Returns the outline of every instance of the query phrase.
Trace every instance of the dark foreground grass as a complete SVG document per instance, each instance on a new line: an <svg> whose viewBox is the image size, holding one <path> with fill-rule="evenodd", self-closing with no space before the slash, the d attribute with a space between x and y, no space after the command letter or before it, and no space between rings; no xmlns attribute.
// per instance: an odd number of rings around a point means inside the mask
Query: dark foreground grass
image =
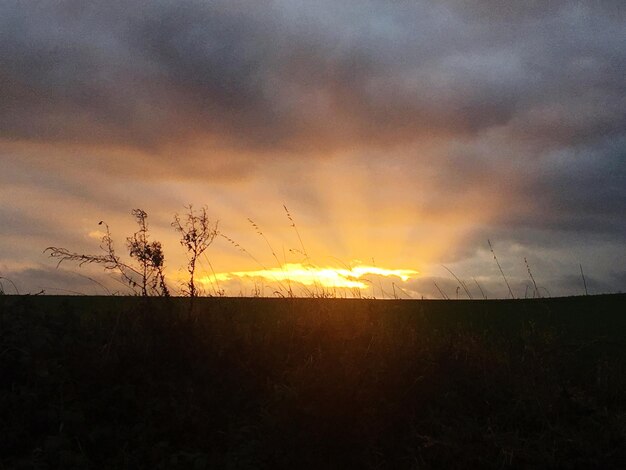
<svg viewBox="0 0 626 470"><path fill-rule="evenodd" d="M0 468L482 468L618 468L626 463L626 295L526 301L396 301L309 299L198 299L190 316L188 299L153 299L106 297L0 297Z"/></svg>

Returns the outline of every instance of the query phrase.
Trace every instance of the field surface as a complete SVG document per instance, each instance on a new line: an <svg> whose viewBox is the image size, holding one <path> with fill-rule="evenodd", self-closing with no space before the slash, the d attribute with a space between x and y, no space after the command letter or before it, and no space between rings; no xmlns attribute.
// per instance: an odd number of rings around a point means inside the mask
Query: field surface
<svg viewBox="0 0 626 470"><path fill-rule="evenodd" d="M393 301L333 299L202 298L197 300L124 297L0 296L0 469L27 468L195 469L214 468L620 468L626 461L626 294L555 299L467 301Z"/></svg>

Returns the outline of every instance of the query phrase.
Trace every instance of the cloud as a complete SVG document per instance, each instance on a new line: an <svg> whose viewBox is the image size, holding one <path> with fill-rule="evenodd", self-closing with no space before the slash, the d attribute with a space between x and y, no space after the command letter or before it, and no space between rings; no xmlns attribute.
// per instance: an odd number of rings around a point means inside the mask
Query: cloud
<svg viewBox="0 0 626 470"><path fill-rule="evenodd" d="M55 268L49 266L37 265L32 267L6 272L0 272L0 286L6 294L35 294L42 291L48 295L94 295L129 294L130 290L111 276L103 275L102 273L85 271L81 272Z"/></svg>
<svg viewBox="0 0 626 470"><path fill-rule="evenodd" d="M625 62L619 16L609 9L588 7L580 12L568 2L547 8L485 7L488 12L501 11L491 23L469 13L462 3L449 3L449 9L418 2L366 2L368 8L342 7L328 2L303 8L304 19L294 14L299 2L191 2L38 2L36 7L17 1L2 3L2 99L5 104L0 119L0 130L5 138L129 145L152 150L197 140L228 147L241 146L260 151L290 150L296 152L359 145L403 143L427 136L471 136L492 127L510 124L516 138L571 142L624 131L624 86L622 76Z"/></svg>

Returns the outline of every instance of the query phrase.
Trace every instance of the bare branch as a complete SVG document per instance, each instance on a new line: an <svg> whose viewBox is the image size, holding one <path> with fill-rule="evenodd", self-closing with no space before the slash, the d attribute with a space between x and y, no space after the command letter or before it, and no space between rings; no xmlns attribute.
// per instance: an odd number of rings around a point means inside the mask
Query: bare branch
<svg viewBox="0 0 626 470"><path fill-rule="evenodd" d="M77 262L79 267L88 264L99 264L107 271L117 272L134 293L146 296L152 294L164 296L169 296L169 290L165 281L164 268L164 256L161 243L156 241L149 243L148 229L146 221L147 216L146 212L140 209L134 209L132 213L139 225L139 230L131 237L127 237L127 244L131 258L138 260L139 267L135 267L122 261L115 251L109 227L105 222L100 221L98 225L104 225L105 233L101 240L100 247L104 254L95 255L73 252L67 249L53 246L46 248L43 252L48 252L50 257L58 260L57 269L64 261Z"/></svg>
<svg viewBox="0 0 626 470"><path fill-rule="evenodd" d="M188 261L187 269L189 274L189 279L185 287L187 294L191 297L196 297L198 294L198 289L195 282L195 277L196 267L200 257L207 250L219 233L218 230L218 221L211 223L207 215L207 207L203 206L199 212L194 211L192 204L186 206L187 212L182 220L178 214L175 214L174 219L171 225L181 236L179 241L182 247L186 250Z"/></svg>

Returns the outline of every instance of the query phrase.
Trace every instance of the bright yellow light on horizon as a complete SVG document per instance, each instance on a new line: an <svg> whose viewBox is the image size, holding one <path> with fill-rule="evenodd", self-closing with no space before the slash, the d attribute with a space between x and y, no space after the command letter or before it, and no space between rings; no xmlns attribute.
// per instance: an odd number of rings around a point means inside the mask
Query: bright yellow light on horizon
<svg viewBox="0 0 626 470"><path fill-rule="evenodd" d="M288 263L279 268L222 273L217 273L213 276L205 276L199 279L203 284L211 284L214 280L221 281L227 281L237 278L259 278L269 282L281 282L285 281L299 283L306 286L318 285L329 288L352 288L365 289L369 286L364 281L366 275L374 275L388 277L397 277L405 281L417 275L418 271L407 269L386 269L378 267L361 265L348 269L343 268L321 267L296 263Z"/></svg>

